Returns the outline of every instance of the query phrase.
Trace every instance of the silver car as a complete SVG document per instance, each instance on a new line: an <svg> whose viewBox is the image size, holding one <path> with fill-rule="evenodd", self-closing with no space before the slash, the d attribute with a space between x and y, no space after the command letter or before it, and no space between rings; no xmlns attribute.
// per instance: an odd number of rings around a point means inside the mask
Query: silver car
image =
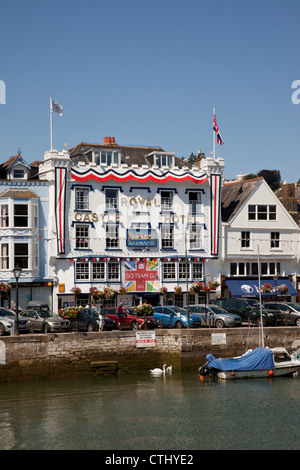
<svg viewBox="0 0 300 470"><path fill-rule="evenodd" d="M2 307L0 307L0 336L7 334L11 335L14 332L16 315L13 311ZM22 316L19 315L18 330L21 333L28 333L30 328L30 324L28 320Z"/></svg>
<svg viewBox="0 0 300 470"><path fill-rule="evenodd" d="M189 306L190 313L197 314L201 319L201 326L210 326L218 328L230 327L241 326L242 322L241 317L235 314L231 314L222 308L215 305L196 304L196 305Z"/></svg>
<svg viewBox="0 0 300 470"><path fill-rule="evenodd" d="M51 332L55 332L70 331L70 322L68 319L64 319L58 316L56 313L49 310L47 311L42 310L38 311L34 310L24 310L21 315L28 319L30 323L30 330L34 331L46 333Z"/></svg>
<svg viewBox="0 0 300 470"><path fill-rule="evenodd" d="M282 302L281 301L277 302L266 302L263 306L269 310L273 311L277 311L281 313L283 317L283 324L300 326L300 305L295 303L286 302Z"/></svg>

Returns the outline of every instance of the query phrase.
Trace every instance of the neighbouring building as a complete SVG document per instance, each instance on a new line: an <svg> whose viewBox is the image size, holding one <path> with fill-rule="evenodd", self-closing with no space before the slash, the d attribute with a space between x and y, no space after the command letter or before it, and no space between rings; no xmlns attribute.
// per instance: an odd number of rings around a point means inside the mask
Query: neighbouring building
<svg viewBox="0 0 300 470"><path fill-rule="evenodd" d="M180 306L186 305L188 291L194 281L215 280L219 275L217 260L219 256L220 196L224 166L224 159L205 158L203 154L196 165L192 166L172 153L157 147L138 147L118 145L113 137L105 137L103 145L80 144L68 151L58 152L54 150L46 152L39 166L39 180L49 183L49 216L47 225L49 236L49 258L57 303L54 310L69 306L83 304L91 301L90 288L102 289L108 286L118 293L112 300L106 299L107 305L121 301L127 306L146 301L154 305L171 303ZM198 294L190 294L188 301L194 303L200 300ZM73 287L79 288L79 294L73 295ZM164 294L160 294L163 287L168 291Z"/></svg>
<svg viewBox="0 0 300 470"><path fill-rule="evenodd" d="M18 266L22 269L18 284L19 288L19 306L25 308L29 299L42 300L52 305L53 286L52 279L49 275L48 254L48 182L38 180L38 161L28 165L19 154L10 158L0 165L0 282L8 283L13 288L7 293L1 291L1 305L7 307L14 307L16 299L15 290L16 280L14 276L13 269Z"/></svg>
<svg viewBox="0 0 300 470"><path fill-rule="evenodd" d="M280 283L289 286L288 299L295 301L299 295L300 289L296 290L298 283L300 229L294 219L279 200L263 178L231 183L223 185L221 195L222 231L222 251L220 259L220 272L222 276L222 296L259 296L258 285L258 275L260 269L261 284L270 283L276 288Z"/></svg>

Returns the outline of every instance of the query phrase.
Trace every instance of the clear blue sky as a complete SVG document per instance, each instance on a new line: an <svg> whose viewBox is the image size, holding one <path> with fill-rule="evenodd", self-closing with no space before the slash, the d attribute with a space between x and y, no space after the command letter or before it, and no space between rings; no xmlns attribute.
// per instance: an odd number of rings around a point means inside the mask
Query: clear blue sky
<svg viewBox="0 0 300 470"><path fill-rule="evenodd" d="M225 143L225 147L217 146L217 155L225 158L225 178L231 178L240 173L256 173L262 169L279 169L283 180L297 182L300 176L299 165L300 106L292 103L292 82L300 79L299 59L300 27L300 0L80 0L1 0L0 17L1 58L0 79L6 83L6 105L0 104L0 162L5 161L21 148L23 157L28 163L43 159L44 152L50 148L49 95L64 107L64 116L53 115L53 147L61 150L67 142L70 148L81 142L102 143L105 136L113 136L120 145L158 145L180 157L202 149L207 156L213 149L212 112L215 105L218 125Z"/></svg>

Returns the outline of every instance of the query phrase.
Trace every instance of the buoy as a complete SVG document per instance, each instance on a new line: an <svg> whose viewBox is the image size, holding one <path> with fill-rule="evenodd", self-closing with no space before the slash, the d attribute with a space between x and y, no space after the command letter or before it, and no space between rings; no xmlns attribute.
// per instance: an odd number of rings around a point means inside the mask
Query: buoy
<svg viewBox="0 0 300 470"><path fill-rule="evenodd" d="M269 370L269 376L273 376L274 374L273 370Z"/></svg>
<svg viewBox="0 0 300 470"><path fill-rule="evenodd" d="M235 372L233 371L232 370L230 374L232 375L230 376L235 376Z"/></svg>
<svg viewBox="0 0 300 470"><path fill-rule="evenodd" d="M204 376L202 375L200 375L199 378L200 381L204 381Z"/></svg>

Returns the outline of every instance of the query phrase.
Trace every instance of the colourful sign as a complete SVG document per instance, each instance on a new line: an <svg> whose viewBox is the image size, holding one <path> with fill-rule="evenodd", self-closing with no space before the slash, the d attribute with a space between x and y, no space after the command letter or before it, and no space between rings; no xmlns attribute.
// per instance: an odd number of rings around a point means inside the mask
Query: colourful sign
<svg viewBox="0 0 300 470"><path fill-rule="evenodd" d="M154 292L158 291L158 260L130 260L125 262L125 287L128 292Z"/></svg>

